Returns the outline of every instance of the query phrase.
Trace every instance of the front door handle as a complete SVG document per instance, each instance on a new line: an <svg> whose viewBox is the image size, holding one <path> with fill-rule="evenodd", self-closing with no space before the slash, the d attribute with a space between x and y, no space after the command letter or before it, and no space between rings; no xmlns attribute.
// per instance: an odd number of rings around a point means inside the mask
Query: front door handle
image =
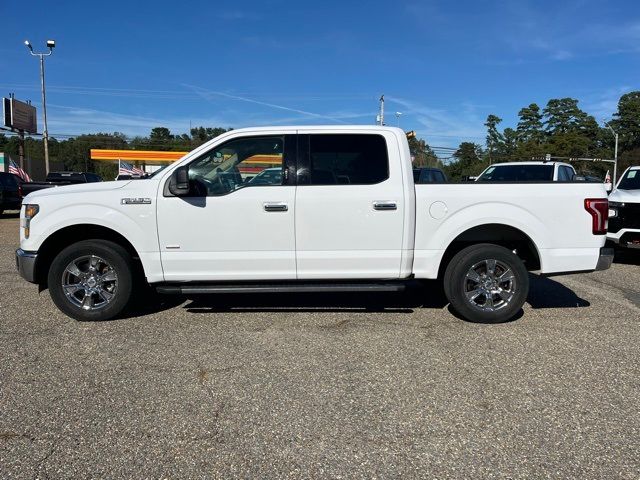
<svg viewBox="0 0 640 480"><path fill-rule="evenodd" d="M375 201L373 204L373 208L376 210L397 210L397 203L392 201Z"/></svg>
<svg viewBox="0 0 640 480"><path fill-rule="evenodd" d="M265 211L270 212L284 212L288 211L288 205L285 203L264 203L263 206Z"/></svg>

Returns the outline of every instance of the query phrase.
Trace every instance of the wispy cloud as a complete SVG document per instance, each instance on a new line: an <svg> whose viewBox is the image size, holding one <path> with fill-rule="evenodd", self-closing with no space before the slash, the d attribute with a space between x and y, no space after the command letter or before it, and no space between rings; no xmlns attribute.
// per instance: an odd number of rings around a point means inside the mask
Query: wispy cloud
<svg viewBox="0 0 640 480"><path fill-rule="evenodd" d="M471 141L477 143L483 143L485 135L483 124L483 114L479 113L490 106L482 106L469 103L461 103L456 110L446 110L427 106L417 102L398 97L386 95L385 99L400 106L404 116L409 117L420 125L416 131L420 136L426 139L429 144L450 147L458 146L461 141Z"/></svg>
<svg viewBox="0 0 640 480"><path fill-rule="evenodd" d="M601 123L611 118L617 110L619 98L624 94L634 89L628 86L618 86L607 89L603 92L592 93L584 96L583 103L581 107L590 114L592 115Z"/></svg>
<svg viewBox="0 0 640 480"><path fill-rule="evenodd" d="M495 34L490 33L478 43L488 52L490 58L496 54L514 56L514 58L499 60L506 64L548 61L570 61L616 53L631 53L640 52L640 21L631 13L626 17L620 17L619 7L615 2L606 4L599 1L581 0L568 0L561 2L556 2L553 8L546 8L539 1L521 0L512 2L501 2L486 20L491 26L483 25L484 30L493 30ZM495 63L495 59L488 58L488 63Z"/></svg>
<svg viewBox="0 0 640 480"><path fill-rule="evenodd" d="M229 126L227 119L220 117L198 118L165 118L153 116L131 115L102 110L55 104L48 104L49 128L52 135L75 135L92 132L111 132L118 131L130 136L141 136L148 135L150 130L155 127L162 126L169 128L173 133L188 133L190 123L194 126L202 125L211 126Z"/></svg>
<svg viewBox="0 0 640 480"><path fill-rule="evenodd" d="M200 87L187 84L182 85L189 88L201 96L204 100L211 101L217 97L222 97L243 102L259 105L270 108L296 113L302 115L319 119L323 119L338 123L346 123L344 120L324 114L316 113L281 105L257 100L251 98L205 89Z"/></svg>

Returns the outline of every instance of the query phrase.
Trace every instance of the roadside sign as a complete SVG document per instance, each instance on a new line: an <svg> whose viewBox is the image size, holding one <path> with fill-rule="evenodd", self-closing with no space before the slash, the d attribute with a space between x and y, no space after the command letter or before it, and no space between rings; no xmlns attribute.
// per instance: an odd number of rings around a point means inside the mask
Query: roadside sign
<svg viewBox="0 0 640 480"><path fill-rule="evenodd" d="M15 131L23 131L30 134L37 133L36 108L28 103L22 102L13 98L3 98L3 120L5 126Z"/></svg>

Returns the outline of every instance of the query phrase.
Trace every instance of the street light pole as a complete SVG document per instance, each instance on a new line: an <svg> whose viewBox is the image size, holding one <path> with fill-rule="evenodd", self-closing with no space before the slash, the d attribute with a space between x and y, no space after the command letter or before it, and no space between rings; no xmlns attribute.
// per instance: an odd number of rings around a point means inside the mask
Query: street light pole
<svg viewBox="0 0 640 480"><path fill-rule="evenodd" d="M55 41L51 40L47 40L46 44L49 50L48 53L38 53L34 52L32 46L28 40L26 39L25 44L33 56L38 56L40 60L40 73L42 96L43 122L43 136L44 146L45 168L45 173L48 174L49 172L48 130L46 107L45 73L44 60L44 56L50 56L55 45Z"/></svg>
<svg viewBox="0 0 640 480"><path fill-rule="evenodd" d="M605 124L609 130L613 133L615 139L614 154L614 167L613 182L613 186L615 187L617 179L617 172L618 150L618 143L619 137L618 133L614 131L612 127L608 124L610 123L605 122Z"/></svg>

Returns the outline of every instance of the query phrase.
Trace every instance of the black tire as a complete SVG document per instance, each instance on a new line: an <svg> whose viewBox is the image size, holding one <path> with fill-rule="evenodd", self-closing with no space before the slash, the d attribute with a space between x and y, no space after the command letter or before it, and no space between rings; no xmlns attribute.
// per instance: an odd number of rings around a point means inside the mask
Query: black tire
<svg viewBox="0 0 640 480"><path fill-rule="evenodd" d="M123 247L113 242L102 240L85 240L71 245L60 252L53 260L48 273L48 285L51 297L56 306L68 316L80 321L99 321L112 319L122 313L130 301L133 287L132 258ZM68 289L66 294L63 284L66 280L66 284L83 285L71 295L72 289ZM67 268L73 263L78 269L79 275L70 274ZM100 293L87 294L86 288L93 288L97 282ZM95 279L106 278L107 272L109 276L107 280L101 281ZM86 304L85 308L77 303ZM96 262L95 266L91 265L92 261ZM115 280L109 280L115 275ZM89 306L95 303L95 308ZM83 271L86 264L87 271ZM89 297L87 302L84 297Z"/></svg>
<svg viewBox="0 0 640 480"><path fill-rule="evenodd" d="M529 287L529 278L528 273L521 259L507 248L492 244L478 244L463 249L453 257L446 269L444 277L444 286L445 294L454 310L468 321L482 323L499 323L511 320L519 313L527 298Z"/></svg>

